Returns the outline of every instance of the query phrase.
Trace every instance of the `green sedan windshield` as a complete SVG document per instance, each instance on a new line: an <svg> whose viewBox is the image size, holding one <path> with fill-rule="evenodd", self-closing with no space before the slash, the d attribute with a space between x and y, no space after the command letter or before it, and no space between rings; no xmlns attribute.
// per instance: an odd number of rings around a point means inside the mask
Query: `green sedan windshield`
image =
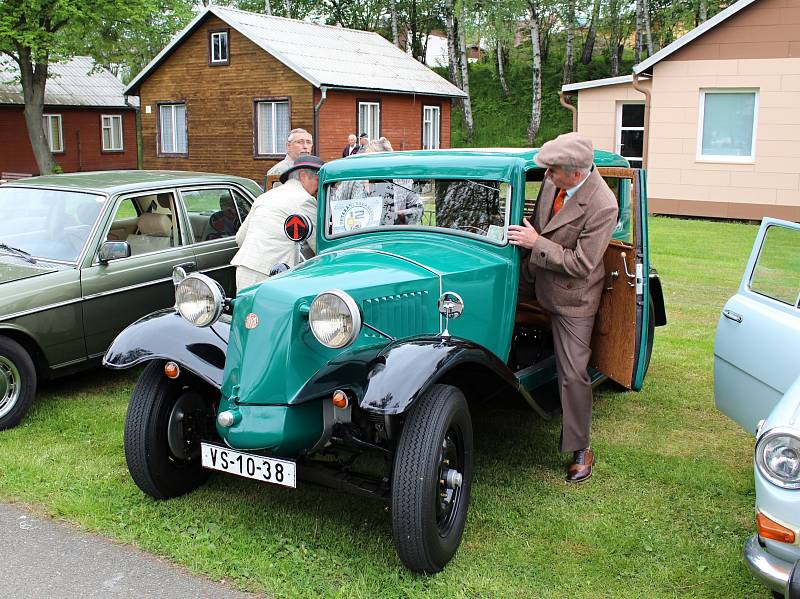
<svg viewBox="0 0 800 599"><path fill-rule="evenodd" d="M510 186L500 181L420 179L375 179L342 181L328 185L326 192L328 236L341 236L365 229L409 227L448 229L482 237L497 243L504 243L510 203Z"/></svg>
<svg viewBox="0 0 800 599"><path fill-rule="evenodd" d="M35 258L68 262L76 262L99 215L105 200L104 196L86 193L4 186L0 189L0 214L4 215L0 221L0 251L27 254Z"/></svg>

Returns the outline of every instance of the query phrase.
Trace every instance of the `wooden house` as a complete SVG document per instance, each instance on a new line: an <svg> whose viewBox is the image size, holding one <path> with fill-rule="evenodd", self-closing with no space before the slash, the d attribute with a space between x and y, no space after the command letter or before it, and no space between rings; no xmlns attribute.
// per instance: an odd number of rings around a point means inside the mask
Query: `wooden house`
<svg viewBox="0 0 800 599"><path fill-rule="evenodd" d="M263 15L212 5L194 19L162 52L133 79L125 92L140 97L143 168L215 171L245 176L263 182L265 172L285 155L285 140L291 128L304 128L314 135L314 153L326 160L340 158L349 134L365 132L372 138L387 137L396 150L449 147L451 99L463 97L465 93L375 33Z"/></svg>
<svg viewBox="0 0 800 599"><path fill-rule="evenodd" d="M136 115L135 97L130 103L123 93L124 86L110 71L97 66L90 57L76 57L67 62L50 64L44 99L43 127L55 161L64 172L123 169L137 168ZM25 174L39 174L27 131L24 115L24 101L17 64L7 57L0 57L0 173Z"/></svg>

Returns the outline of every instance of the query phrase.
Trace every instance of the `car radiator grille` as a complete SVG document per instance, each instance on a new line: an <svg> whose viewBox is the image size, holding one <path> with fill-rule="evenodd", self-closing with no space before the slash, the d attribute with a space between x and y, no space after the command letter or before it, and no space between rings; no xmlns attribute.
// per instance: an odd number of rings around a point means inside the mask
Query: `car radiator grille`
<svg viewBox="0 0 800 599"><path fill-rule="evenodd" d="M438 327L438 314L434 306L430 303L428 291L420 291L365 299L362 304L363 316L366 323L394 337L401 337L431 332L433 328ZM365 329L364 334L369 337L382 337L369 329Z"/></svg>

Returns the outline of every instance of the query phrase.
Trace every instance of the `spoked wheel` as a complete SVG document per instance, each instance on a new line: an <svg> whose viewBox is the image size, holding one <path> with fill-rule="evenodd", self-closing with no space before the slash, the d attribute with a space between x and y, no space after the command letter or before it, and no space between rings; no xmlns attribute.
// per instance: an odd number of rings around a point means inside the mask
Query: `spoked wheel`
<svg viewBox="0 0 800 599"><path fill-rule="evenodd" d="M36 371L33 362L25 349L15 341L4 337L0 337L0 430L11 428L17 425L28 411L35 394L37 383Z"/></svg>
<svg viewBox="0 0 800 599"><path fill-rule="evenodd" d="M473 448L471 417L463 393L457 388L447 385L436 385L417 401L408 413L396 452L392 478L392 524L395 547L402 562L412 571L434 573L442 570L459 547L465 524L471 488Z"/></svg>
<svg viewBox="0 0 800 599"><path fill-rule="evenodd" d="M153 361L144 370L137 383L130 401L125 423L124 446L128 469L134 481L141 490L157 499L174 497L190 492L205 482L209 476L209 471L201 468L200 441L215 436L213 408L199 391L182 385L178 381L167 378L163 372L163 361Z"/></svg>

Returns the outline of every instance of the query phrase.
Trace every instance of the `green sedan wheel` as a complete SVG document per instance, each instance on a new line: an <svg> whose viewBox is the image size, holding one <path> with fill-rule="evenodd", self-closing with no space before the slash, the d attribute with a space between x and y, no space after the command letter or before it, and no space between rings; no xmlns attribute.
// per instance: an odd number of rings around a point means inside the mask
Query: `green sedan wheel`
<svg viewBox="0 0 800 599"><path fill-rule="evenodd" d="M27 351L15 341L4 337L0 337L0 430L6 429L16 426L22 419L29 409L36 391L37 379L35 367Z"/></svg>

